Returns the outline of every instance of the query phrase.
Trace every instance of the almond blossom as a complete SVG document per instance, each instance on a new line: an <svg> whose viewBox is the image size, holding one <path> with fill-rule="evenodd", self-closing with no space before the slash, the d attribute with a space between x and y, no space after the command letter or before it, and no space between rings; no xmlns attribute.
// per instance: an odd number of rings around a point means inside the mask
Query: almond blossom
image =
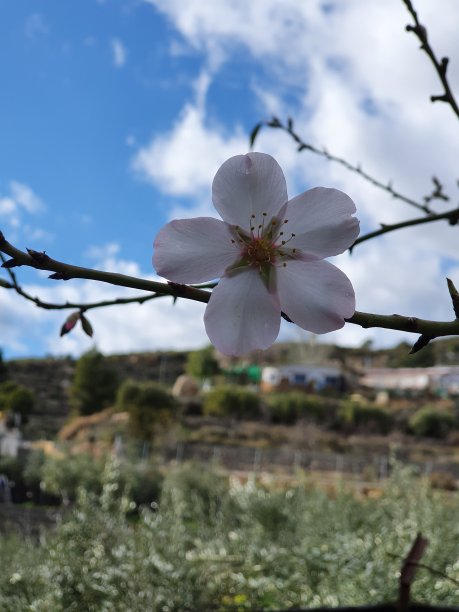
<svg viewBox="0 0 459 612"><path fill-rule="evenodd" d="M357 210L352 199L339 190L320 187L309 190L288 201L285 176L275 159L267 154L253 152L248 154L231 157L217 171L212 187L213 204L223 220L208 217L174 220L161 229L154 242L153 264L158 274L171 281L182 284L199 283L220 279L213 290L204 315L206 331L213 345L221 352L228 355L242 355L252 350L268 348L278 336L282 312L303 329L320 334L340 329L355 310L355 295L350 281L344 273L323 258L340 254L352 245L359 233L359 221L351 215Z"/></svg>

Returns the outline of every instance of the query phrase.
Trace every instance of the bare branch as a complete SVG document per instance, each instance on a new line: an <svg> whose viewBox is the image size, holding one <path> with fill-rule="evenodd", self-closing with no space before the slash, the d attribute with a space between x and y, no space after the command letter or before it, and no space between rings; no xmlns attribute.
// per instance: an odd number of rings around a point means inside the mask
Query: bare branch
<svg viewBox="0 0 459 612"><path fill-rule="evenodd" d="M396 230L427 223L429 223L440 220L448 220L451 225L456 225L459 221L459 208L457 208L438 214L432 214L398 223L392 224L384 224L377 230L370 232L359 237L350 248L351 251L359 244L376 237Z"/></svg>
<svg viewBox="0 0 459 612"><path fill-rule="evenodd" d="M435 68L445 92L440 95L432 95L430 99L434 102L440 101L449 104L458 119L459 117L459 107L451 90L447 76L447 70L449 61L449 57L442 57L439 62L428 40L428 33L426 27L420 23L417 13L413 6L411 0L402 0L414 21L414 25L410 24L406 26L406 30L415 34L421 44L420 48L427 54Z"/></svg>
<svg viewBox="0 0 459 612"><path fill-rule="evenodd" d="M431 211L427 203L419 202L402 194L394 189L390 182L384 183L362 170L361 166L352 164L346 160L330 153L325 149L320 149L308 143L304 142L294 129L292 120L290 118L285 125L275 116L269 121L257 124L257 130L255 136L259 133L261 126L280 129L287 133L296 142L298 152L309 151L327 160L338 164L344 167L349 171L358 175L377 188L382 190L389 194L392 198L402 201L430 215Z"/></svg>
<svg viewBox="0 0 459 612"><path fill-rule="evenodd" d="M211 292L190 286L171 283L164 283L113 273L75 266L58 261L35 251L24 252L11 245L0 232L0 251L11 257L17 266L28 266L34 268L53 272L52 277L63 279L79 278L98 281L114 285L127 287L152 292L158 295L167 295L177 298L183 298L206 303L210 300ZM430 338L453 335L459 335L459 319L443 322L426 320L394 314L395 315L381 315L356 311L346 322L366 328L375 327L409 332L424 335Z"/></svg>
<svg viewBox="0 0 459 612"><path fill-rule="evenodd" d="M34 303L37 307L48 310L60 310L73 309L82 312L94 309L116 305L122 305L134 303L141 304L163 296L163 294L156 294L137 296L129 298L115 298L111 300L106 300L88 303L72 302L67 301L62 303L55 303L43 301L39 297L35 297L25 291L19 284L16 276L11 269L5 268L10 275L11 283L0 278L0 287L13 290L20 296L29 301ZM0 258L4 263L6 259L0 251Z"/></svg>
<svg viewBox="0 0 459 612"><path fill-rule="evenodd" d="M9 256L16 267L25 265L33 268L54 272L50 277L56 280L69 280L75 278L94 280L118 286L122 286L151 292L204 302L208 301L210 293L184 285L166 284L115 273L107 272L70 265L53 259L44 253L28 249L27 253L21 251L5 240L4 236L0 232L0 251Z"/></svg>

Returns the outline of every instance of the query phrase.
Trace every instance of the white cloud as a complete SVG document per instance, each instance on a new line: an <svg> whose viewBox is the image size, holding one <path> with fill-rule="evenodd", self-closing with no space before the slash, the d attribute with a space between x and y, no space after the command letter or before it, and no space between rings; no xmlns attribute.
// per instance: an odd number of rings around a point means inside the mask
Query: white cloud
<svg viewBox="0 0 459 612"><path fill-rule="evenodd" d="M114 66L118 68L122 68L126 64L127 58L127 50L122 41L117 38L113 38L111 42L111 47L112 55Z"/></svg>
<svg viewBox="0 0 459 612"><path fill-rule="evenodd" d="M12 197L18 205L23 206L28 212L33 213L40 212L43 208L43 204L41 200L33 191L30 187L17 181L11 181L10 188Z"/></svg>
<svg viewBox="0 0 459 612"><path fill-rule="evenodd" d="M148 145L138 151L133 166L166 195L188 197L191 206L175 205L173 215L213 214L209 196L211 180L219 164L231 155L247 151L247 134L239 127L229 129L208 119L205 97L223 62L229 63L243 50L255 64L252 88L266 117L274 112L283 118L295 107L295 126L306 142L325 147L385 182L391 180L397 190L419 201L431 190L431 175L438 175L455 202L459 140L450 136L456 122L448 105L429 103L430 94L441 93L441 86L428 59L419 49L418 40L403 27L412 20L401 2L363 3L359 0L329 2L331 10L325 11L320 0L307 2L267 0L223 0L217 3L204 3L197 0L145 0L166 16L187 45L202 54L205 78L197 81L194 101L187 104L170 131L155 136ZM357 247L351 258L344 256L339 260L356 287L358 309L381 313L398 313L429 318L450 319L452 315L444 280L446 266L454 270L448 258L458 259L457 229L440 222L392 234ZM255 148L273 154L284 168L291 195L314 185L334 186L347 192L356 201L364 232L379 226L379 222L390 223L417 216L419 212L381 192L341 167L308 153L297 154L290 138L277 130L263 130ZM459 20L459 4L454 0L444 0L441 12L427 0L417 0L416 7L421 20L428 24L429 38L440 56L459 58L459 40L454 24ZM384 330L364 330L348 324L342 331L324 338L356 343L371 337L384 344L410 335ZM459 91L459 72L451 67L449 73L452 87ZM284 334L291 334L291 326L285 326Z"/></svg>
<svg viewBox="0 0 459 612"><path fill-rule="evenodd" d="M108 257L112 257L118 254L120 250L120 244L113 242L102 245L94 246L89 247L86 253L86 256L97 261L104 261Z"/></svg>
<svg viewBox="0 0 459 612"><path fill-rule="evenodd" d="M24 32L27 38L34 39L42 35L46 35L49 31L50 28L43 15L39 13L35 13L28 16L25 23L24 28Z"/></svg>
<svg viewBox="0 0 459 612"><path fill-rule="evenodd" d="M88 249L85 256L92 259L96 268L111 272L123 274L137 277L141 276L140 266L135 262L123 259L119 257L120 247L119 243L108 243L104 245L93 246Z"/></svg>
<svg viewBox="0 0 459 612"><path fill-rule="evenodd" d="M34 192L29 186L18 181L12 180L9 184L9 193L5 195L0 194L0 221L8 223L13 228L17 228L23 224L23 212L31 214L36 214L45 210L45 206L42 200ZM24 226L22 229L26 229Z"/></svg>
<svg viewBox="0 0 459 612"><path fill-rule="evenodd" d="M203 114L198 106L190 104L185 107L171 131L154 138L144 147L137 152L132 162L132 168L144 178L157 186L167 195L182 196L201 196L204 192L209 198L211 181L218 167L229 157L247 150L248 143L246 134L239 127L231 135L221 126L215 125L211 127L205 124ZM198 86L199 96L203 91Z"/></svg>
<svg viewBox="0 0 459 612"><path fill-rule="evenodd" d="M6 290L0 289L0 334L1 342L0 347L7 357L11 352L27 355L31 353L29 348L40 335L38 331L42 321L41 314L31 303L18 296L13 290ZM44 340L43 335L39 340Z"/></svg>
<svg viewBox="0 0 459 612"><path fill-rule="evenodd" d="M209 118L206 105L221 66L244 54L254 64L251 95L258 101L261 118L275 112L282 118L294 108L296 130L307 140L358 164L383 181L392 179L397 189L418 199L430 189L430 176L435 172L455 197L459 140L450 136L456 121L447 105L429 103L429 95L442 92L433 69L414 37L403 29L410 19L401 2L363 2L356 0L330 2L331 11L324 11L322 0L284 0L222 0L214 3L197 0L145 0L166 16L175 30L169 51L177 58L193 49L202 55L202 68L194 84L193 94L171 127L139 148L132 160L132 168L164 194L172 216L213 213L210 196L212 179L221 162L232 155L247 152L248 136L242 126L229 126ZM336 260L355 285L358 309L385 314L397 313L437 319L453 318L444 279L446 272L459 282L457 259L457 229L441 222L393 234L357 247L351 257L344 255ZM98 347L107 352L203 345L207 341L202 320L204 305L179 300L174 308L167 297L139 306L115 307L89 313ZM317 184L344 189L355 200L365 229L419 214L412 208L393 200L339 166L308 153L297 154L292 140L277 130L263 130L256 148L274 155L285 171L291 196ZM458 0L443 0L441 9L429 0L416 0L419 16L429 25L429 37L439 54L459 59L459 42L456 25L459 19ZM44 287L48 300L99 300L133 293L97 283L72 281ZM54 329L47 342L50 351L79 353L93 343L77 331L59 340L60 314L36 311L45 322L40 329ZM348 324L342 331L322 337L327 341L356 344L371 338L384 345L409 336L386 330L364 330ZM93 249L89 254L101 267L141 276L138 264L121 259L118 244ZM13 190L0 199L0 214L12 221L21 210L30 210L13 197ZM27 346L27 331L19 308L15 334L9 341L12 346ZM127 56L120 40L112 39L114 65L123 66ZM299 329L283 323L281 337L297 339ZM459 90L459 74L452 63L449 73L453 87ZM8 312L15 317L9 294ZM0 292L0 307L3 312L4 292ZM29 321L37 329L37 316ZM37 293L44 289L28 287Z"/></svg>
<svg viewBox="0 0 459 612"><path fill-rule="evenodd" d="M199 348L208 342L202 320L205 305L187 300L178 300L174 307L171 298L165 297L145 303L111 307L88 311L87 316L94 329L93 339L86 336L79 326L69 334L61 338L59 334L61 326L71 311L52 311L39 309L10 290L0 290L0 329L1 345L7 356L13 353L26 356L32 354L36 343L52 354L64 355L69 354L78 355L95 344L105 353L123 353L149 350L166 349ZM49 281L44 284L26 284L23 288L32 295L53 303L85 303L109 300L121 297L141 296L145 293L96 282L72 280L67 282ZM114 271L130 274L138 270L135 262L113 261Z"/></svg>
<svg viewBox="0 0 459 612"><path fill-rule="evenodd" d="M120 353L164 349L198 348L208 343L203 324L204 304L180 299L173 305L172 297L163 297L149 301L141 305L136 303L89 310L86 314L94 329L94 338L87 337L78 325L70 334L60 337L60 328L71 310L44 310L25 300L13 291L0 289L0 331L1 345L7 356L14 354L24 356L34 354L34 346L39 345L41 350L52 354L77 356L95 344L103 353ZM64 282L44 279L49 273L39 274L43 279L38 282L22 284L24 290L32 296L38 296L42 301L57 304L69 303L84 304L136 296L146 296L144 292L95 281L75 279ZM89 248L85 256L94 259L97 266L107 271L153 280L161 280L150 271L147 273L141 270L136 262L124 259L120 255L120 247L116 242Z"/></svg>

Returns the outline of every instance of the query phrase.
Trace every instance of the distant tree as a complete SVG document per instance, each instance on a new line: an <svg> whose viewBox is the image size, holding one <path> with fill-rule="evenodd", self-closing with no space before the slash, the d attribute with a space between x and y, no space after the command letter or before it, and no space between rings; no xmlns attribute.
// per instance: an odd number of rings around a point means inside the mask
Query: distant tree
<svg viewBox="0 0 459 612"><path fill-rule="evenodd" d="M405 342L401 342L396 348L392 349L388 361L388 366L397 368L400 367L430 367L436 364L434 344L430 343L420 351L414 354L410 354L411 346Z"/></svg>
<svg viewBox="0 0 459 612"><path fill-rule="evenodd" d="M127 411L129 414L129 432L135 439L150 440L158 429L169 424L177 405L175 400L168 390L158 383L152 382L138 382L131 380L127 380L120 387L117 394L116 406L118 410Z"/></svg>
<svg viewBox="0 0 459 612"><path fill-rule="evenodd" d="M186 366L186 372L196 378L201 379L210 378L220 373L220 367L216 359L213 347L209 346L205 348L197 351L193 351L188 354Z"/></svg>
<svg viewBox="0 0 459 612"><path fill-rule="evenodd" d="M22 424L23 423L27 422L29 416L33 409L35 401L34 394L28 389L10 380L0 383L0 410L9 413L11 416L11 422L14 422L14 415L16 414L20 415Z"/></svg>
<svg viewBox="0 0 459 612"><path fill-rule="evenodd" d="M8 370L7 366L4 361L3 356L3 352L1 348L0 351L0 384L8 379Z"/></svg>
<svg viewBox="0 0 459 612"><path fill-rule="evenodd" d="M76 363L75 375L70 388L70 401L72 406L79 415L88 415L106 408L114 402L119 384L118 376L106 361L104 356L94 348L81 356Z"/></svg>

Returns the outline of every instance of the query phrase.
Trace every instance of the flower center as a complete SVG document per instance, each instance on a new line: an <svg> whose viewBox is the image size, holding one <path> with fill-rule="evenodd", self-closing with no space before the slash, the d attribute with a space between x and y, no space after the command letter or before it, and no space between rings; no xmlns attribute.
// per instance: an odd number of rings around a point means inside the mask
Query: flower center
<svg viewBox="0 0 459 612"><path fill-rule="evenodd" d="M288 220L280 221L275 217L267 222L267 213L263 212L259 224L256 215L252 214L250 218L250 233L246 232L237 225L233 226L234 236L231 242L240 246L240 258L225 271L235 273L249 266L256 267L264 281L268 284L274 268L281 265L285 267L287 261L297 257L295 248L285 247L295 236L294 232L285 234L284 230Z"/></svg>
<svg viewBox="0 0 459 612"><path fill-rule="evenodd" d="M265 263L273 263L275 259L276 248L270 241L265 238L256 238L254 237L250 243L246 246L245 254L251 263L258 265Z"/></svg>

